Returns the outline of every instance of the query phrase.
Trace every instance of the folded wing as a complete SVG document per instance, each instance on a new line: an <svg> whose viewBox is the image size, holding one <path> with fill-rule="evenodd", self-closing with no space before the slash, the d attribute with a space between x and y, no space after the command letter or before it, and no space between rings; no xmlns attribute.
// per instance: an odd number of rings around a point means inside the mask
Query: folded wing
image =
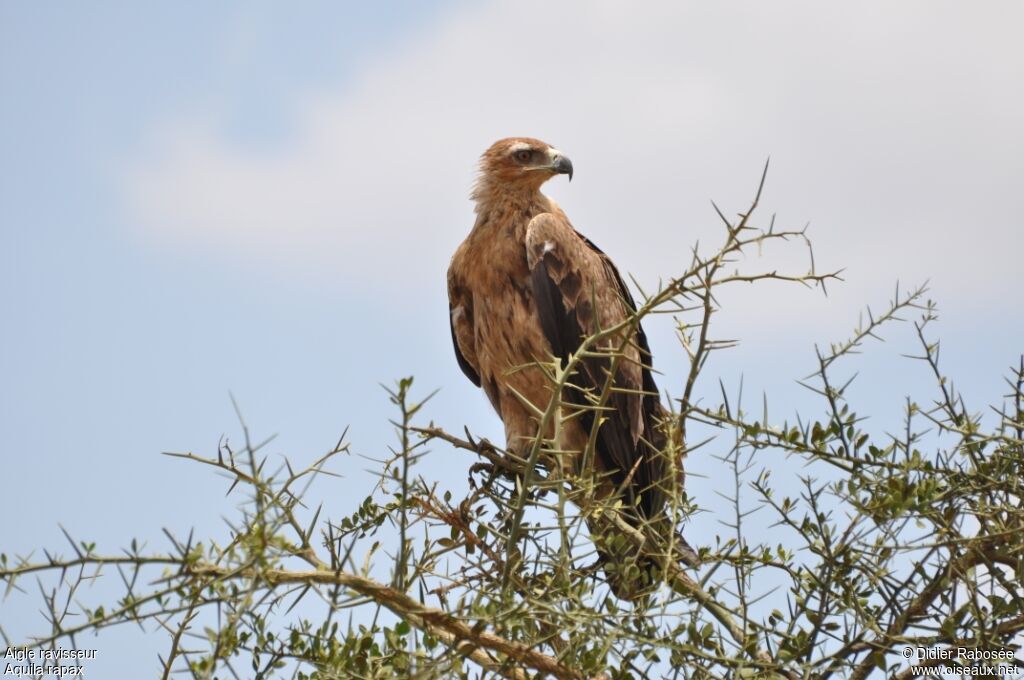
<svg viewBox="0 0 1024 680"><path fill-rule="evenodd" d="M547 212L531 219L526 236L527 257L539 321L554 355L564 361L580 349L585 336L624 325L592 348L597 354L582 358L565 399L582 406L599 398L612 378L596 439L596 451L599 465L647 517L654 517L664 506L663 478L664 462L658 451L664 441L657 423L662 411L650 367L650 352L640 323L624 324L635 312L635 303L614 265L596 246L573 229L564 217ZM589 408L580 418L585 428L591 432L598 412Z"/></svg>

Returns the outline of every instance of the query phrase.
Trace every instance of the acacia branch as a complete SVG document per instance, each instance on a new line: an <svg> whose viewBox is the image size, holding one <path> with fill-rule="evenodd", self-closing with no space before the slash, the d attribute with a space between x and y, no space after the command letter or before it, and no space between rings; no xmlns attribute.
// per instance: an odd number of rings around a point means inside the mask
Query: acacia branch
<svg viewBox="0 0 1024 680"><path fill-rule="evenodd" d="M189 574L202 578L222 579L236 577L258 579L271 586L294 584L338 585L370 598L418 628L436 637L455 650L466 654L475 661L491 670L502 667L502 663L483 650L496 652L532 669L560 679L582 680L584 676L555 659L519 643L513 642L465 623L440 609L429 607L402 592L371 579L342 571L334 571L323 569L296 571L280 569L247 569L239 572L211 564L198 564L188 569Z"/></svg>

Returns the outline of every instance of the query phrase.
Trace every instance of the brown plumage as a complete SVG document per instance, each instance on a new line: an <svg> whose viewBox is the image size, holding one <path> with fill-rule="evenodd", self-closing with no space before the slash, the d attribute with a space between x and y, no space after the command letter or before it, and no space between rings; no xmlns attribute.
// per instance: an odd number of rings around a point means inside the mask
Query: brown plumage
<svg viewBox="0 0 1024 680"><path fill-rule="evenodd" d="M482 155L478 180L473 192L477 217L471 232L454 254L448 272L451 330L458 363L466 375L485 392L504 423L508 449L526 454L540 424L522 399L544 412L552 397L552 389L539 364L567 358L579 348L583 337L618 324L635 312L635 304L617 269L603 252L574 229L560 206L540 192L541 185L556 174L572 174L572 162L550 145L530 137L499 140ZM664 453L671 434L650 369L650 353L642 328L637 324L634 331L606 338L599 348L611 352L621 348L620 358L614 363L608 355L584 358L562 397L569 409L599 396L614 365L614 386L596 434L592 470L580 470L596 418L592 408L565 422L557 442L564 473L593 479L598 497L621 493L631 520L663 522L667 493L681 492L682 476L670 479ZM612 587L621 594L634 591L613 575L616 568L605 563ZM696 560L688 546L681 551L684 561ZM605 553L606 561L620 561Z"/></svg>

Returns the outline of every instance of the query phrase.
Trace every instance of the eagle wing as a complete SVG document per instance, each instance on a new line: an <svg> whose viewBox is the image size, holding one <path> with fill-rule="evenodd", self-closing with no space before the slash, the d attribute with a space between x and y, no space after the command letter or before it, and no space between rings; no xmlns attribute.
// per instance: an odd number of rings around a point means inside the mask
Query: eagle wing
<svg viewBox="0 0 1024 680"><path fill-rule="evenodd" d="M665 505L662 491L663 459L659 451L664 440L657 421L661 414L661 406L651 372L649 347L639 323L622 335L612 335L595 350L616 350L625 343L621 357L614 363L610 355L588 356L582 359L566 396L573 403L587 405L586 394L600 395L614 366L613 386L597 433L595 453L615 484L622 487L631 502L636 501L645 516L652 517ZM534 297L541 326L555 356L565 361L580 348L584 337L619 324L635 313L635 304L617 269L602 251L575 230L564 216L544 212L532 219L526 233L526 247ZM580 420L588 432L592 431L596 410L586 409Z"/></svg>
<svg viewBox="0 0 1024 680"><path fill-rule="evenodd" d="M478 388L482 385L479 373L475 348L475 332L473 318L472 296L460 280L453 265L448 272L449 315L452 340L458 364L463 372Z"/></svg>

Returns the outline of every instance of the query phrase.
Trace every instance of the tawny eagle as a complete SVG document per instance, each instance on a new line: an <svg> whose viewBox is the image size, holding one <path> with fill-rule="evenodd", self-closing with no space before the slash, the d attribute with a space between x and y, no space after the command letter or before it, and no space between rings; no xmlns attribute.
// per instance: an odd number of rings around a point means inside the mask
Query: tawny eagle
<svg viewBox="0 0 1024 680"><path fill-rule="evenodd" d="M576 231L560 207L539 190L546 181L560 173L572 178L573 166L568 157L546 143L532 138L506 138L495 143L481 156L479 177L471 195L476 204L476 224L452 257L448 273L451 330L457 361L467 377L484 391L505 425L507 449L525 455L538 433L537 411L545 411L554 391L540 364L567 360L590 334L617 326L635 312L635 303L615 266L596 245ZM681 465L670 465L664 456L671 433L652 374L649 346L641 326L637 323L617 336L611 334L599 344L597 353L580 361L562 402L577 407L600 395L614 366L613 386L603 410L588 409L563 423L557 444L562 469L580 479L589 474L600 497L620 493L630 522L655 521L669 528L664 516L668 492L682 488ZM581 470L582 454L596 424L591 470ZM696 557L680 538L676 545L687 562ZM618 361L599 351L617 350ZM673 466L681 472L674 480L667 473Z"/></svg>

